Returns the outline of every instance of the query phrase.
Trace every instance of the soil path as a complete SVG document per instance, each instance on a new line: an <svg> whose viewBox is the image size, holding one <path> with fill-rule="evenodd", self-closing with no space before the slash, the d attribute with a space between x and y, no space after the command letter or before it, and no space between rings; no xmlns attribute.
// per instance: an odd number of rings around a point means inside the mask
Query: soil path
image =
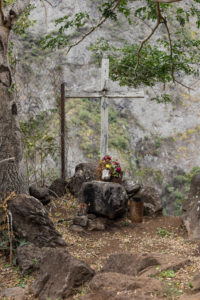
<svg viewBox="0 0 200 300"><path fill-rule="evenodd" d="M105 231L85 231L80 233L72 232L70 228L73 217L77 211L77 200L69 194L61 199L53 201L47 208L52 219L56 227L67 243L67 248L70 253L80 259L90 264L91 267L97 271L99 271L110 254L117 253L145 253L168 254L190 259L192 263L176 272L174 278L163 278L168 282L173 282L173 290L171 294L167 295L166 299L177 299L183 293L189 293L191 289L191 283L192 279L196 273L200 272L199 242L188 240L186 232L180 217L168 217L158 216L153 218L145 217L142 224L131 224L130 220L126 217L110 223ZM21 277L17 267L10 266L4 255L0 251L0 289L8 287L31 285L31 283L34 279L34 276L29 276ZM86 291L86 287L81 287L74 296L67 299L79 299ZM30 294L27 299L34 299L34 297Z"/></svg>

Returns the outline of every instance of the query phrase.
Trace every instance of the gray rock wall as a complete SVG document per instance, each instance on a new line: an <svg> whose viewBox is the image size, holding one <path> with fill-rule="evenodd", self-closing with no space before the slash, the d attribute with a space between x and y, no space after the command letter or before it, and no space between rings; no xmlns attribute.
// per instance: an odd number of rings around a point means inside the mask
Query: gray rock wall
<svg viewBox="0 0 200 300"><path fill-rule="evenodd" d="M53 20L67 14L72 15L81 10L88 10L97 18L93 1L70 0L66 1L58 0L52 2L54 7L47 5L47 19L41 1L32 1L36 8L32 11L31 18L37 20L36 25L30 29L26 38L12 37L15 42L15 53L17 57L17 66L15 76L18 88L18 99L21 107L20 111L21 117L26 119L31 115L53 107L59 98L60 82L65 81L69 89L91 89L100 87L100 70L93 60L89 49L90 43L94 43L98 37L103 36L118 44L123 42L124 37L133 42L138 38L142 40L148 33L148 28L143 24L140 31L128 30L126 22L121 16L117 24L121 26L116 27L110 22L106 23L101 30L98 30L76 47L66 56L66 50L60 50L56 52L42 51L37 45L37 41L45 34L55 29ZM128 115L130 142L130 149L132 162L135 167L135 158L140 159L140 168L156 170L161 170L163 177L162 184L158 184L150 175L145 178L147 182L155 184L160 191L162 186L168 181L170 170L177 166L187 171L200 164L199 112L200 104L200 95L199 82L191 78L181 78L180 80L186 84L193 84L194 91L189 91L181 86L169 84L165 92L171 94L174 100L172 104L158 104L149 100L157 92L164 88L158 84L153 90L149 88L141 88L145 93L145 99L125 100L114 99L110 101L120 112ZM73 128L70 128L68 134L68 161L67 166L69 175L73 175L75 164L89 160L83 154L79 146L79 142L73 134ZM127 170L126 174L130 177L129 162L123 161L122 164ZM155 148L156 152L149 151L156 142L156 138L160 138L160 143ZM115 83L109 82L113 89L122 89ZM120 157L120 154L112 149L111 152Z"/></svg>

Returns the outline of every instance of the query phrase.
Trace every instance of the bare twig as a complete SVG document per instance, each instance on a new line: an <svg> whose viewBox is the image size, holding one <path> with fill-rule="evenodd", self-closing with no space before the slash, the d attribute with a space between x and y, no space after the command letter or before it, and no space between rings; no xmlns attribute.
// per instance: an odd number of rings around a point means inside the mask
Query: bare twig
<svg viewBox="0 0 200 300"><path fill-rule="evenodd" d="M182 83L176 79L174 79L174 83L175 82L186 88L190 91L190 90L194 90L194 88L190 88L192 87L186 85Z"/></svg>
<svg viewBox="0 0 200 300"><path fill-rule="evenodd" d="M13 157L5 159L1 161L0 160L0 164L3 163L10 161L15 161L15 158Z"/></svg>
<svg viewBox="0 0 200 300"><path fill-rule="evenodd" d="M54 7L48 0L44 0L46 2L52 7ZM42 1L44 1L42 0L40 0Z"/></svg>
<svg viewBox="0 0 200 300"><path fill-rule="evenodd" d="M155 3L165 4L169 4L175 2L179 2L183 0L154 0Z"/></svg>
<svg viewBox="0 0 200 300"><path fill-rule="evenodd" d="M50 192L54 194L56 197L57 198L59 199L59 196L52 190L48 188L47 188Z"/></svg>
<svg viewBox="0 0 200 300"><path fill-rule="evenodd" d="M102 25L109 17L104 17L84 35L77 41L74 43L70 45L67 51L66 56L70 51L71 49L79 44L92 33ZM117 7L121 1L122 0L117 0L111 11L113 12Z"/></svg>
<svg viewBox="0 0 200 300"><path fill-rule="evenodd" d="M151 26L149 26L151 25L146 22L144 22L146 21L141 18L137 16L134 17L138 19L142 22L144 23L142 24L144 24L149 28L152 30L153 30Z"/></svg>
<svg viewBox="0 0 200 300"><path fill-rule="evenodd" d="M45 16L45 20L46 28L48 26L47 23L47 8L45 4L45 1L43 0L41 0L42 4L44 8ZM47 1L46 0L46 2L47 2Z"/></svg>

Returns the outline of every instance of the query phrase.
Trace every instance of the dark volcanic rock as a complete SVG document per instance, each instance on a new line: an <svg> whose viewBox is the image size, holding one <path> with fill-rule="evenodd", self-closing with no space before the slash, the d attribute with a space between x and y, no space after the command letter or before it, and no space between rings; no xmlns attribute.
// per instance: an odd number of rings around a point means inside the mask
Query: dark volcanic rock
<svg viewBox="0 0 200 300"><path fill-rule="evenodd" d="M6 299L7 300L25 300L29 298L29 295L28 286L25 286L25 288L19 287L6 288L1 291L0 292L0 299L2 300Z"/></svg>
<svg viewBox="0 0 200 300"><path fill-rule="evenodd" d="M38 269L41 261L42 259L43 251L41 251L41 248L35 246L35 245L31 243L26 245L20 246L17 249L17 263L22 274L25 275L26 273L30 274L32 272Z"/></svg>
<svg viewBox="0 0 200 300"><path fill-rule="evenodd" d="M73 224L78 225L84 227L86 227L88 223L88 217L86 216L76 216L73 220Z"/></svg>
<svg viewBox="0 0 200 300"><path fill-rule="evenodd" d="M99 179L98 178L97 169L97 165L86 163L82 163L78 165L77 165L75 169L75 173L73 177L71 178L70 179L67 185L68 189L69 187L70 192L76 196L78 196L78 194L80 190L83 183L95 180Z"/></svg>
<svg viewBox="0 0 200 300"><path fill-rule="evenodd" d="M183 216L182 216L184 224L188 232L189 238L193 238L198 239L200 238L200 174L196 174L192 179L190 189L188 196L188 198L183 205Z"/></svg>
<svg viewBox="0 0 200 300"><path fill-rule="evenodd" d="M127 203L128 199L127 194L123 186L119 184L115 183L106 182L98 181L89 182L83 183L79 196L79 202L88 205L88 213L105 216L111 219L118 217L123 215L127 209Z"/></svg>
<svg viewBox="0 0 200 300"><path fill-rule="evenodd" d="M68 253L68 251L62 248L43 248L43 257L42 261L40 265L39 275L38 276L33 284L32 289L35 296L39 298L39 300L54 299L62 299L72 294L74 289L80 286L85 282L91 280L94 275L94 271L85 263L75 258Z"/></svg>
<svg viewBox="0 0 200 300"><path fill-rule="evenodd" d="M141 185L137 184L131 180L127 180L123 182L123 185L127 193L129 198L131 198L141 189Z"/></svg>
<svg viewBox="0 0 200 300"><path fill-rule="evenodd" d="M89 293L79 299L84 300L134 300L154 300L163 299L165 298L155 296L162 292L162 282L154 278L135 278L135 277L117 273L102 273L98 274L94 277L89 285Z"/></svg>
<svg viewBox="0 0 200 300"><path fill-rule="evenodd" d="M134 197L141 200L144 204L144 215L152 215L154 214L162 211L162 206L160 198L158 193L154 188L147 186L145 187L144 187L131 199L134 200Z"/></svg>
<svg viewBox="0 0 200 300"><path fill-rule="evenodd" d="M60 178L59 178L54 181L53 182L49 188L49 192L52 196L56 197L60 197L64 196L65 192L66 194L66 189L67 183L64 179Z"/></svg>
<svg viewBox="0 0 200 300"><path fill-rule="evenodd" d="M13 228L15 233L17 234L19 238L24 239L34 244L39 247L49 247L62 246L66 245L64 241L61 236L55 228L51 220L49 219L48 214L41 202L35 198L24 194L22 194L14 197L8 201L8 209L11 211L13 220Z"/></svg>
<svg viewBox="0 0 200 300"><path fill-rule="evenodd" d="M142 271L152 266L156 266L160 265L160 264L159 260L152 256L147 254L139 255L123 253L121 254L116 254L110 255L110 256L101 270L101 272L115 272L132 276L136 276L137 275Z"/></svg>
<svg viewBox="0 0 200 300"><path fill-rule="evenodd" d="M33 185L29 187L29 191L30 195L36 198L41 201L43 205L47 205L50 201L50 197L48 188L44 187L38 187Z"/></svg>

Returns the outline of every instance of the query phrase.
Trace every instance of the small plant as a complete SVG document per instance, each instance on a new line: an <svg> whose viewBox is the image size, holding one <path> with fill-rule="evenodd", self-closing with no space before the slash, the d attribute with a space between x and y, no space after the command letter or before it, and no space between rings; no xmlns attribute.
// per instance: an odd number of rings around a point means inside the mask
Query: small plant
<svg viewBox="0 0 200 300"><path fill-rule="evenodd" d="M175 273L174 270L170 269L165 271L164 271L160 273L160 276L163 278L174 278L175 277Z"/></svg>
<svg viewBox="0 0 200 300"><path fill-rule="evenodd" d="M40 113L33 118L30 119L26 122L20 122L20 125L22 133L24 148L24 153L26 165L27 172L28 184L30 185L31 182L36 182L40 181L42 187L45 183L45 164L47 160L48 156L55 160L57 154L58 148L56 136L56 132L51 133L50 129L50 125L53 117L55 117L56 110L53 109L49 111L44 111Z"/></svg>
<svg viewBox="0 0 200 300"><path fill-rule="evenodd" d="M176 282L168 282L164 285L163 290L163 296L170 300L173 300L177 298L175 297L178 297L183 294L183 291L179 288L179 284Z"/></svg>
<svg viewBox="0 0 200 300"><path fill-rule="evenodd" d="M131 223L129 219L125 219L122 223L122 226L126 227L130 225Z"/></svg>
<svg viewBox="0 0 200 300"><path fill-rule="evenodd" d="M193 287L193 286L192 282L188 282L190 283L188 284L190 289L194 288Z"/></svg>
<svg viewBox="0 0 200 300"><path fill-rule="evenodd" d="M163 228L159 227L161 228L157 228L156 230L156 234L161 236L162 237L171 236L171 233L167 230Z"/></svg>
<svg viewBox="0 0 200 300"><path fill-rule="evenodd" d="M157 136L155 142L156 148L160 148L162 143L162 137L158 136L158 138Z"/></svg>
<svg viewBox="0 0 200 300"><path fill-rule="evenodd" d="M21 278L17 281L19 282L15 285L23 288L25 288L26 284L26 280L27 282L26 278Z"/></svg>

